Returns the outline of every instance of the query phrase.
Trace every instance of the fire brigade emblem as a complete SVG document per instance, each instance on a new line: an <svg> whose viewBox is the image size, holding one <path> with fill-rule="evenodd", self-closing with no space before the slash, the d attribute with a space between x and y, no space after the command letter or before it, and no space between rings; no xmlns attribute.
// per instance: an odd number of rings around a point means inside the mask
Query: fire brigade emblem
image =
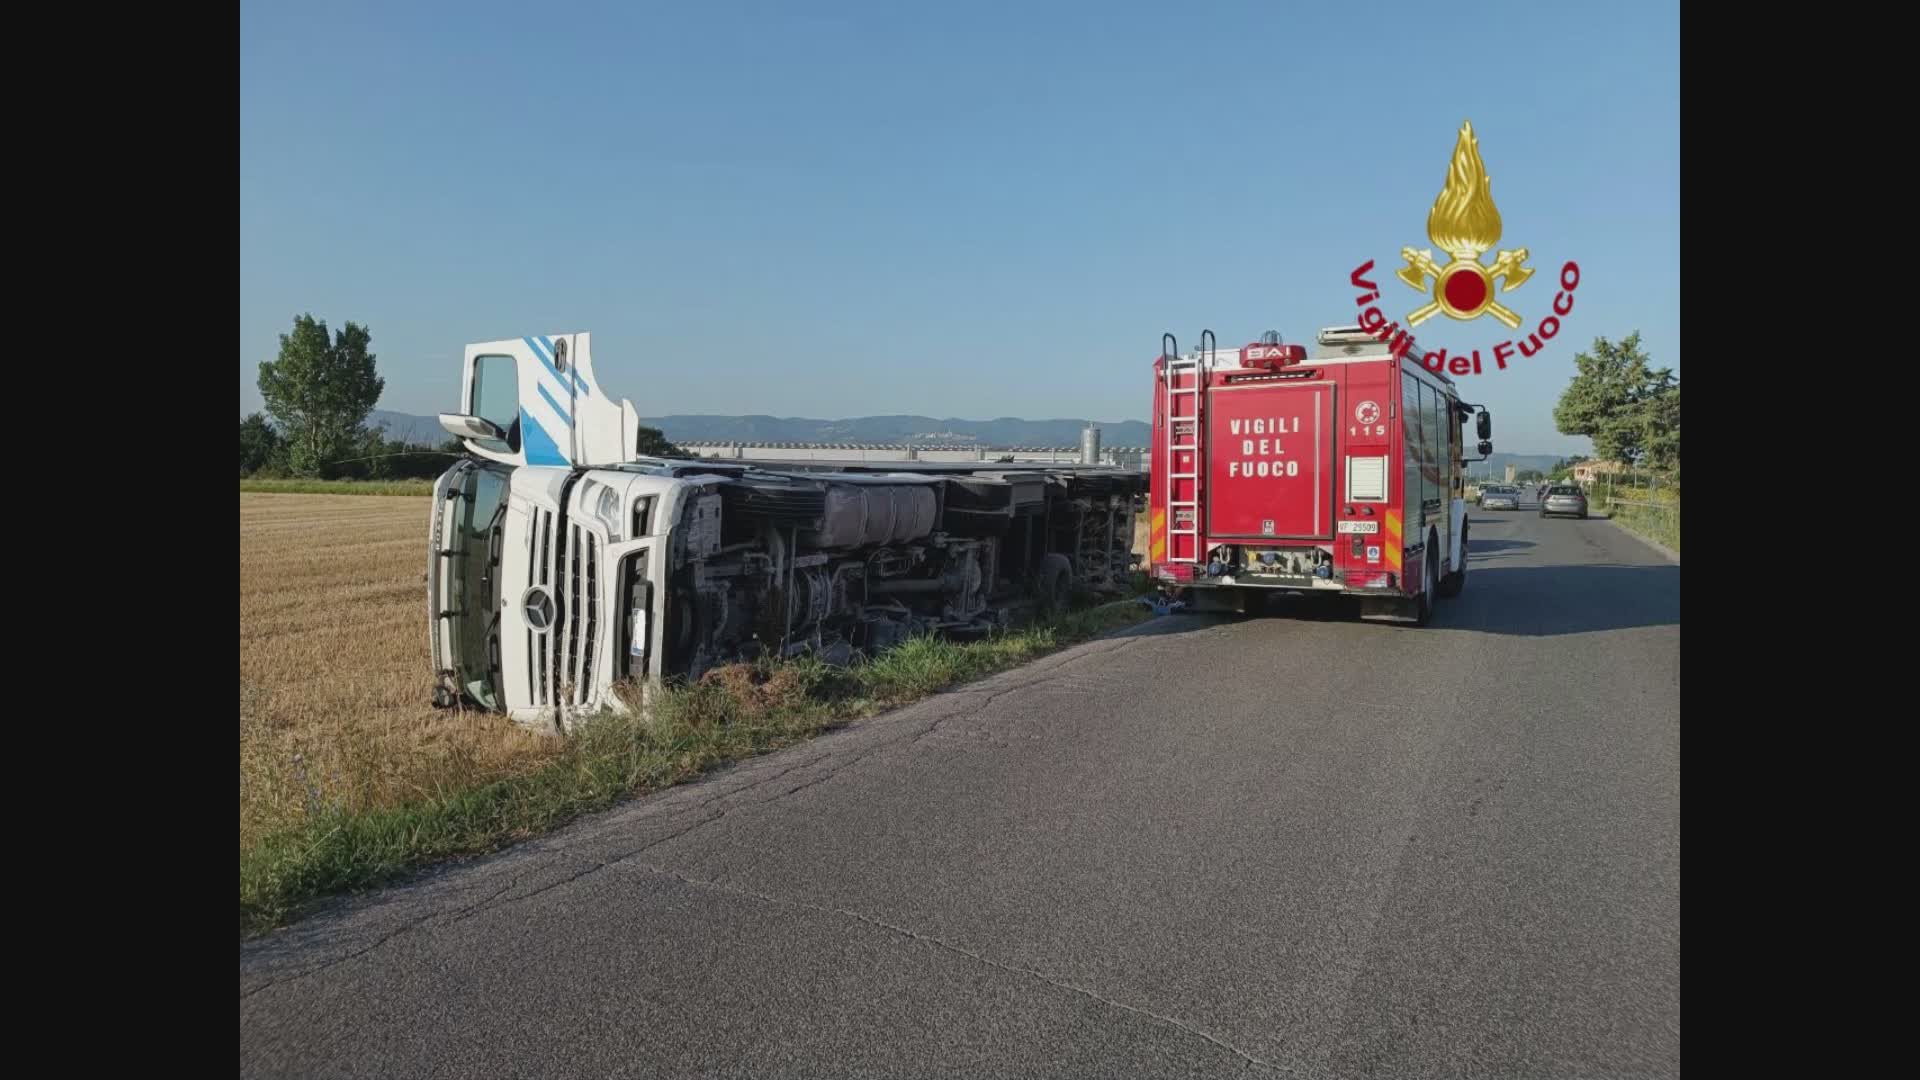
<svg viewBox="0 0 1920 1080"><path fill-rule="evenodd" d="M1380 419L1380 410L1377 402L1368 400L1360 403L1355 410L1355 418L1358 423L1364 425L1372 425Z"/></svg>
<svg viewBox="0 0 1920 1080"><path fill-rule="evenodd" d="M1502 221L1490 194L1490 183L1469 121L1461 128L1445 184L1430 212L1427 228L1430 241L1450 257L1444 264L1436 264L1429 249L1402 248L1402 255L1408 264L1396 274L1408 286L1432 296L1432 301L1407 315L1408 326L1417 326L1439 312L1464 322L1489 314L1510 328L1519 328L1521 317L1495 300L1494 281L1500 280L1502 293L1523 285L1536 271L1523 265L1530 254L1526 248L1499 251L1490 267L1481 263L1480 256L1497 245L1502 235Z"/></svg>

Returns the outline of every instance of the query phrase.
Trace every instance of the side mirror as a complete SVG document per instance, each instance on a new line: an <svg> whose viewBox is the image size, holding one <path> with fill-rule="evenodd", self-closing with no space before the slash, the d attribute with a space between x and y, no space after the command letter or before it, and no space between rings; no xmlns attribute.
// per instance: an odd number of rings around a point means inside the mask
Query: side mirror
<svg viewBox="0 0 1920 1080"><path fill-rule="evenodd" d="M1490 457L1493 451L1493 445L1491 441L1483 439L1478 444L1478 453L1483 458Z"/></svg>
<svg viewBox="0 0 1920 1080"><path fill-rule="evenodd" d="M492 422L481 417L457 414L439 414L438 419L443 429L455 437L491 440L503 443L507 441L508 433Z"/></svg>
<svg viewBox="0 0 1920 1080"><path fill-rule="evenodd" d="M1476 427L1477 437L1481 440L1490 440L1492 431L1490 414L1484 410L1478 413Z"/></svg>

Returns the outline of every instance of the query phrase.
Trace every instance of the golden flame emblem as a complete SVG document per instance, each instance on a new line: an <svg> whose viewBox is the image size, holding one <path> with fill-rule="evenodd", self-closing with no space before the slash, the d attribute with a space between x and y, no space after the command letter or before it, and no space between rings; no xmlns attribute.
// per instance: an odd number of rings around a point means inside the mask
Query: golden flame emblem
<svg viewBox="0 0 1920 1080"><path fill-rule="evenodd" d="M1422 293L1429 293L1428 278L1432 277L1432 302L1407 315L1410 328L1441 312L1463 322L1488 313L1512 329L1520 326L1520 316L1494 300L1494 280L1501 279L1503 293L1519 287L1535 273L1524 265L1529 254L1526 248L1498 252L1493 266L1483 266L1478 258L1500 242L1503 222L1490 194L1490 180L1479 152L1478 142L1469 120L1461 128L1443 189L1429 213L1427 232L1432 243L1450 256L1446 264L1436 264L1430 250L1403 248L1402 255L1408 265L1396 273L1401 280Z"/></svg>

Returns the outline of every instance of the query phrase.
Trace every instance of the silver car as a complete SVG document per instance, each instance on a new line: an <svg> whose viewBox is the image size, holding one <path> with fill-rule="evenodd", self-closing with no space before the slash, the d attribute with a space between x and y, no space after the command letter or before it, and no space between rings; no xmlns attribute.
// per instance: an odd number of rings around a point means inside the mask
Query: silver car
<svg viewBox="0 0 1920 1080"><path fill-rule="evenodd" d="M1572 515L1585 519L1588 515L1588 507L1587 496L1576 486L1554 486L1548 489L1546 496L1541 505L1540 514L1542 518L1552 515Z"/></svg>
<svg viewBox="0 0 1920 1080"><path fill-rule="evenodd" d="M1483 490L1480 501L1480 508L1487 510L1506 510L1517 511L1519 507L1519 495L1516 489L1508 487L1490 487Z"/></svg>

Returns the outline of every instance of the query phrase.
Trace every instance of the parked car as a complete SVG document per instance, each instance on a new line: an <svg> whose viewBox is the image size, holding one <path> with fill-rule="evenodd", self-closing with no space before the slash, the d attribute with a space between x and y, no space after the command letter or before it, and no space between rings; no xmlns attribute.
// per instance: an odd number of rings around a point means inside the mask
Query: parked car
<svg viewBox="0 0 1920 1080"><path fill-rule="evenodd" d="M1483 490L1479 506L1483 510L1510 510L1517 511L1519 507L1519 492L1515 487L1497 486Z"/></svg>
<svg viewBox="0 0 1920 1080"><path fill-rule="evenodd" d="M1577 487L1569 485L1557 485L1549 488L1541 505L1540 516L1544 518L1553 515L1572 515L1585 519L1588 515L1588 501L1586 495Z"/></svg>

